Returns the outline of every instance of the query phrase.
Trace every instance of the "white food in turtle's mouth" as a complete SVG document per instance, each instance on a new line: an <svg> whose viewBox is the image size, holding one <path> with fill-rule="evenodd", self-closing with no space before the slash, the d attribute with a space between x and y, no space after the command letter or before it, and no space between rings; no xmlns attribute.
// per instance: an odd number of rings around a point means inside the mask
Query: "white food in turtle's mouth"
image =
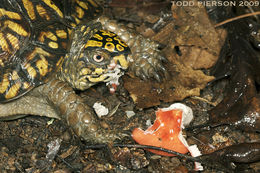
<svg viewBox="0 0 260 173"><path fill-rule="evenodd" d="M103 82L105 82L107 86L112 86L114 85L118 86L120 83L119 84L119 79L123 74L124 76L124 72L121 66L120 65L113 62L108 66L108 72L105 74L103 74L107 77L109 77ZM111 87L110 87L110 91L113 92L115 91L115 88Z"/></svg>
<svg viewBox="0 0 260 173"><path fill-rule="evenodd" d="M107 85L112 83L119 84L118 80L123 74L124 76L124 72L120 69L122 69L120 65L117 65L113 70L109 70L108 73L107 73L103 75L109 78L105 80L107 81L105 81Z"/></svg>

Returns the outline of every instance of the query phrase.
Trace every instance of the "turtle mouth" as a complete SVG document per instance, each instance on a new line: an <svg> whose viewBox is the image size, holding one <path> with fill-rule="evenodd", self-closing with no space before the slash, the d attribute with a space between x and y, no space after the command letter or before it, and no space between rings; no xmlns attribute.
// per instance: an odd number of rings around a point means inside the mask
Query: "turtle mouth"
<svg viewBox="0 0 260 173"><path fill-rule="evenodd" d="M124 76L125 67L122 67L121 64L117 63L117 61L113 60L104 68L104 67L95 68L92 72L87 73L89 74L81 75L81 77L76 82L78 87L75 87L81 90L87 89L88 88L100 82L102 82L106 83L107 86L115 85L119 85L119 79L123 74Z"/></svg>
<svg viewBox="0 0 260 173"><path fill-rule="evenodd" d="M123 74L124 76L125 68L118 64L114 65L113 65L109 71L109 73L107 73L104 75L108 77L107 80L104 81L108 87L111 94L115 93L116 90L118 85L121 83L119 83L119 79Z"/></svg>
<svg viewBox="0 0 260 173"><path fill-rule="evenodd" d="M119 78L123 75L124 75L124 71L123 71L121 66L119 65L117 65L114 67L105 74L104 75L106 78L107 79L103 81L106 82L106 83L112 81L116 80L117 82Z"/></svg>
<svg viewBox="0 0 260 173"><path fill-rule="evenodd" d="M123 75L124 75L124 73L125 67L122 67L121 64L118 63L114 60L113 59L109 65L108 64L106 70L104 70L102 74L94 74L90 77L98 79L99 78L102 80L99 80L104 82L107 83L111 81L118 81L119 78Z"/></svg>
<svg viewBox="0 0 260 173"><path fill-rule="evenodd" d="M112 63L108 65L107 69L103 71L104 72L97 74L99 73L93 73L90 75L86 75L82 77L82 80L86 79L90 82L93 83L104 82L106 83L112 81L118 81L118 80L124 73L123 68L118 64Z"/></svg>

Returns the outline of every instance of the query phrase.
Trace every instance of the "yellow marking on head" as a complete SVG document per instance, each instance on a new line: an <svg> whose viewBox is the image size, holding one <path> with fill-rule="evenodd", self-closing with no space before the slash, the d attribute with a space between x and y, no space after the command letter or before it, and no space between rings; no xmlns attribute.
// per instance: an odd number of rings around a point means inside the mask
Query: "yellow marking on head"
<svg viewBox="0 0 260 173"><path fill-rule="evenodd" d="M9 99L14 97L17 96L19 90L21 86L21 84L22 83L18 82L16 83L10 88L5 96L6 99Z"/></svg>
<svg viewBox="0 0 260 173"><path fill-rule="evenodd" d="M119 61L119 63L122 67L123 69L127 69L129 65L128 60L127 62L127 57L124 56L126 55L118 55L120 56L116 56L112 58L116 61L115 62Z"/></svg>
<svg viewBox="0 0 260 173"><path fill-rule="evenodd" d="M118 37L114 37L114 40L118 41L119 43L120 44L125 47L128 47L128 45L117 36Z"/></svg>
<svg viewBox="0 0 260 173"><path fill-rule="evenodd" d="M98 41L90 40L86 43L85 48L90 47L102 47L103 43Z"/></svg>
<svg viewBox="0 0 260 173"><path fill-rule="evenodd" d="M6 52L10 52L8 44L5 38L4 39L4 35L1 31L0 34L0 46L2 49L2 50Z"/></svg>
<svg viewBox="0 0 260 173"><path fill-rule="evenodd" d="M23 85L23 89L28 89L30 86L31 85L27 82L24 82Z"/></svg>
<svg viewBox="0 0 260 173"><path fill-rule="evenodd" d="M17 13L9 11L7 11L4 9L0 8L0 17L1 17L5 15L9 17L11 19L20 20L21 18L21 16Z"/></svg>
<svg viewBox="0 0 260 173"><path fill-rule="evenodd" d="M52 42L52 41L48 43L48 46L54 49L57 49L59 47L58 43L54 42Z"/></svg>
<svg viewBox="0 0 260 173"><path fill-rule="evenodd" d="M78 5L86 10L88 10L88 5L84 2L78 0L76 1Z"/></svg>
<svg viewBox="0 0 260 173"><path fill-rule="evenodd" d="M80 75L86 75L91 73L91 70L88 68L84 68L80 71Z"/></svg>
<svg viewBox="0 0 260 173"><path fill-rule="evenodd" d="M28 36L28 32L25 30L24 29L21 25L12 21L7 20L7 21L4 22L4 26L5 25L18 34L25 37Z"/></svg>
<svg viewBox="0 0 260 173"><path fill-rule="evenodd" d="M106 49L111 52L114 52L115 50L115 46L112 42L108 42L107 44L106 42L105 49Z"/></svg>
<svg viewBox="0 0 260 173"><path fill-rule="evenodd" d="M124 51L125 50L124 47L119 44L117 44L116 47L118 51Z"/></svg>
<svg viewBox="0 0 260 173"><path fill-rule="evenodd" d="M95 83L103 81L106 79L106 76L103 75L97 78L94 78L90 76L87 76L88 80L91 82Z"/></svg>
<svg viewBox="0 0 260 173"><path fill-rule="evenodd" d="M94 34L94 36L93 37L99 40L103 40L103 37L98 34Z"/></svg>
<svg viewBox="0 0 260 173"><path fill-rule="evenodd" d="M106 35L110 37L112 37L116 36L116 34L109 31L104 30L100 30L102 33L102 35Z"/></svg>
<svg viewBox="0 0 260 173"><path fill-rule="evenodd" d="M77 6L76 5L76 10L78 18L82 19L84 15L84 10L81 8Z"/></svg>
<svg viewBox="0 0 260 173"><path fill-rule="evenodd" d="M31 78L35 78L37 74L36 70L30 65L32 64L27 63L25 66L26 69Z"/></svg>
<svg viewBox="0 0 260 173"><path fill-rule="evenodd" d="M22 1L27 13L31 20L35 20L36 18L36 17L33 4L31 1L27 0L22 0Z"/></svg>
<svg viewBox="0 0 260 173"><path fill-rule="evenodd" d="M29 61L33 59L36 55L37 54L39 54L45 56L50 56L50 54L42 49L42 48L37 47L27 56L27 60Z"/></svg>
<svg viewBox="0 0 260 173"><path fill-rule="evenodd" d="M41 59L36 62L36 65L39 70L41 76L45 76L48 72L48 61L44 58L46 57L41 56Z"/></svg>
<svg viewBox="0 0 260 173"><path fill-rule="evenodd" d="M114 40L111 38L107 38L106 41L111 42Z"/></svg>
<svg viewBox="0 0 260 173"><path fill-rule="evenodd" d="M5 91L6 93L6 89L7 90L10 83L8 79L8 74L4 74L3 77L2 83L1 81L0 84L0 92L2 95Z"/></svg>
<svg viewBox="0 0 260 173"><path fill-rule="evenodd" d="M50 17L47 12L45 8L41 5L36 5L36 9L38 13L41 17L47 19L45 20L50 20Z"/></svg>
<svg viewBox="0 0 260 173"><path fill-rule="evenodd" d="M19 75L18 75L17 71L14 70L11 76L12 77L12 81L13 79L14 81L18 79L19 79Z"/></svg>
<svg viewBox="0 0 260 173"><path fill-rule="evenodd" d="M19 49L19 42L18 38L13 35L9 33L7 33L7 38L11 44L12 46L15 50Z"/></svg>
<svg viewBox="0 0 260 173"><path fill-rule="evenodd" d="M100 68L96 68L94 72L91 73L96 74L102 74L104 70L105 69Z"/></svg>
<svg viewBox="0 0 260 173"><path fill-rule="evenodd" d="M52 1L53 0L42 0L44 3L54 10L55 10L56 13L62 18L63 18L63 14L60 10Z"/></svg>

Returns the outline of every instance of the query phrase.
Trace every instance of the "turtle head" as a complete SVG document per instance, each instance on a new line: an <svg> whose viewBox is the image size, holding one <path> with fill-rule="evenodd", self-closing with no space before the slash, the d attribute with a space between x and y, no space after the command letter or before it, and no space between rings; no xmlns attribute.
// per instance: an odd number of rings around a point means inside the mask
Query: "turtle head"
<svg viewBox="0 0 260 173"><path fill-rule="evenodd" d="M122 74L124 70L128 69L128 60L127 58L130 53L130 48L115 34L111 32L103 30L98 30L83 44L82 44L79 52L70 53L69 57L64 59L73 59L72 63L70 63L63 67L69 66L70 72L66 72L66 75L69 80L68 82L75 88L80 90L84 90L100 82L108 82L113 80L117 80Z"/></svg>

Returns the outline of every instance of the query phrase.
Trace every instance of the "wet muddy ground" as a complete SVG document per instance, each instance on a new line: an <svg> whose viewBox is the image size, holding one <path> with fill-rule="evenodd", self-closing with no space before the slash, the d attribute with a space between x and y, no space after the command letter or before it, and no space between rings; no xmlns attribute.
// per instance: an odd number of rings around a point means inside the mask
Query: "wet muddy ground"
<svg viewBox="0 0 260 173"><path fill-rule="evenodd" d="M208 111L217 105L228 95L227 90L229 79L223 79L213 82L215 78L209 74L209 70L216 62L225 40L226 31L220 28L215 28L202 7L184 8L175 7L168 1L159 0L145 1L137 0L124 2L117 0L112 0L104 10L108 16L124 23L129 27L149 38L157 41L162 44L162 49L169 62L165 64L168 72L160 83L153 79L144 81L136 78L130 70L120 79L120 84L115 93L111 94L105 84L100 84L78 94L85 99L86 104L92 105L98 101L109 109L109 115L100 117L103 127L111 129L120 129L130 132L128 136L115 142L121 144L135 144L130 134L136 126L146 130L155 119L155 111L159 108L167 107L173 103L180 102L192 108L195 117L190 126L195 126L207 123L210 118ZM151 172L193 172L194 163L179 157L168 157L156 155L142 149L112 147L93 149L98 144L91 144L80 140L66 124L66 122L42 117L28 116L17 120L0 122L0 172L51 172L60 173L65 172ZM196 144L203 155L230 145L247 142L260 142L260 132L249 132L226 125L208 129L198 129L194 131L183 131L189 144ZM260 172L260 161L253 163L236 165L235 172ZM216 165L204 165L204 172L230 172Z"/></svg>

